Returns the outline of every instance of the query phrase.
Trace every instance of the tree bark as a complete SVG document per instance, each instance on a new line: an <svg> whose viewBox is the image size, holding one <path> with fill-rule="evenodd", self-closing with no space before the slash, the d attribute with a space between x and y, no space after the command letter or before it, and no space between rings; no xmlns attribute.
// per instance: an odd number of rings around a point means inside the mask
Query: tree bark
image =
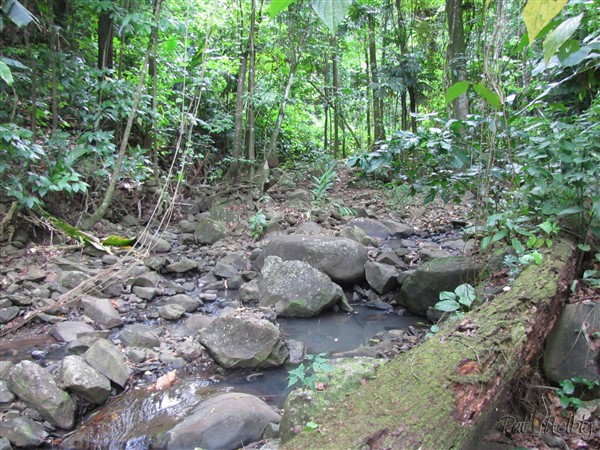
<svg viewBox="0 0 600 450"><path fill-rule="evenodd" d="M462 0L448 0L446 3L446 10L449 34L448 53L448 64L449 78L452 84L457 82L466 80L466 49L464 29ZM453 118L458 119L463 119L467 118L469 105L466 93L457 97L453 102Z"/></svg>
<svg viewBox="0 0 600 450"><path fill-rule="evenodd" d="M575 272L576 252L574 243L564 240L558 240L544 255L542 266L531 265L525 268L509 290L466 316L460 323L449 323L426 342L386 364L378 371L375 379L367 382L344 400L325 410L323 416L315 419L319 426L317 431L303 432L281 448L286 450L310 448L329 449L384 449L444 449L473 448L492 421L497 407L504 401L513 383L539 354L546 337L559 315L569 294L569 286Z"/></svg>
<svg viewBox="0 0 600 450"><path fill-rule="evenodd" d="M372 89L373 101L373 117L374 133L373 133L375 144L377 146L377 142L385 139L385 134L383 124L383 107L382 100L377 94L378 86L378 72L376 51L375 28L375 22L372 15L368 15L369 37L369 57L371 77L371 82L375 88Z"/></svg>
<svg viewBox="0 0 600 450"><path fill-rule="evenodd" d="M111 16L111 11L103 11L100 15L98 21L98 57L97 66L100 70L113 68L113 46L114 26L113 19Z"/></svg>

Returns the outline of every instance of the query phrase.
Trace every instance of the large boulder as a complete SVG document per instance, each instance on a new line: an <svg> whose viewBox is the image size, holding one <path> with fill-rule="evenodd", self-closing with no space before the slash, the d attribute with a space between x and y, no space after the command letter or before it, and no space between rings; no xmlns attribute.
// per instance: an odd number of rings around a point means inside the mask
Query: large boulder
<svg viewBox="0 0 600 450"><path fill-rule="evenodd" d="M83 356L86 362L101 374L120 386L124 387L132 371L126 364L121 352L109 341L105 339L100 339L90 346Z"/></svg>
<svg viewBox="0 0 600 450"><path fill-rule="evenodd" d="M400 238L410 237L416 233L414 229L408 225L390 220L378 220L370 218L360 217L349 221L347 225L349 227L357 227L363 230L367 236L380 239L386 239L391 237Z"/></svg>
<svg viewBox="0 0 600 450"><path fill-rule="evenodd" d="M397 286L396 278L397 276L397 270L392 266L377 262L368 262L365 266L366 279L370 286L379 294L385 294L389 292Z"/></svg>
<svg viewBox="0 0 600 450"><path fill-rule="evenodd" d="M211 245L227 236L228 232L225 223L218 220L213 220L209 218L201 218L198 222L194 235L197 241L201 244L206 244Z"/></svg>
<svg viewBox="0 0 600 450"><path fill-rule="evenodd" d="M7 382L8 388L23 401L26 405L35 410L46 420L60 428L68 430L72 428L75 422L76 404L68 393L58 387L52 375L33 361L24 360L11 368Z"/></svg>
<svg viewBox="0 0 600 450"><path fill-rule="evenodd" d="M63 359L60 372L63 386L70 391L75 393L82 398L92 403L100 405L104 403L111 395L111 385L109 380L85 362L81 356L71 355Z"/></svg>
<svg viewBox="0 0 600 450"><path fill-rule="evenodd" d="M327 363L329 370L318 370L313 374L319 382L327 388L319 390L296 389L289 394L285 404L280 429L282 442L286 442L295 436L299 431L303 430L309 421L314 421L322 411L342 400L348 395L358 389L365 380L375 378L377 368L385 362L379 359L364 357L355 357L351 358L341 358L331 360Z"/></svg>
<svg viewBox="0 0 600 450"><path fill-rule="evenodd" d="M288 357L289 353L281 337L278 327L267 320L250 315L236 316L229 315L215 318L206 328L200 330L200 341L208 350L211 355L223 368L253 368L276 367L282 365Z"/></svg>
<svg viewBox="0 0 600 450"><path fill-rule="evenodd" d="M343 291L324 274L307 263L300 261L284 261L276 256L269 256L265 261L259 282L259 302L262 307L272 307L278 315L290 317L311 317L317 315L322 311L331 307L342 299Z"/></svg>
<svg viewBox="0 0 600 450"><path fill-rule="evenodd" d="M597 380L600 372L600 349L592 347L593 341L582 335L585 327L589 333L600 329L600 304L594 303L587 304L567 304L556 324L548 336L543 357L543 367L547 378L557 383L563 380L578 377L590 380ZM600 389L596 388L594 397L600 398Z"/></svg>
<svg viewBox="0 0 600 450"><path fill-rule="evenodd" d="M306 262L329 276L334 282L345 285L359 284L364 278L364 266L367 261L367 252L364 246L357 242L347 238L322 236L289 235L291 236L274 236L266 245L256 262L258 268L262 268L265 260L268 256L278 256L285 260L298 260Z"/></svg>
<svg viewBox="0 0 600 450"><path fill-rule="evenodd" d="M425 316L429 308L434 306L439 300L439 293L443 291L452 291L461 284L474 282L482 269L483 265L472 258L460 256L451 256L437 259L424 263L402 284L401 293L401 300L408 310L414 314Z"/></svg>
<svg viewBox="0 0 600 450"><path fill-rule="evenodd" d="M0 436L4 437L17 447L32 448L40 448L45 442L48 434L42 425L25 416L16 416L0 421ZM4 448L9 450L13 447L2 447L0 444L0 449Z"/></svg>
<svg viewBox="0 0 600 450"><path fill-rule="evenodd" d="M123 321L119 313L109 299L98 298L89 296L86 296L81 299L79 303L84 310L84 314L94 321L99 326L103 329L111 329L122 325Z"/></svg>
<svg viewBox="0 0 600 450"><path fill-rule="evenodd" d="M279 423L281 418L271 407L257 397L242 393L226 393L213 396L203 402L183 421L167 432L163 438L166 442L166 450L186 450L196 448L211 450L215 449L224 450L240 448L248 444L259 440L267 427L271 423Z"/></svg>

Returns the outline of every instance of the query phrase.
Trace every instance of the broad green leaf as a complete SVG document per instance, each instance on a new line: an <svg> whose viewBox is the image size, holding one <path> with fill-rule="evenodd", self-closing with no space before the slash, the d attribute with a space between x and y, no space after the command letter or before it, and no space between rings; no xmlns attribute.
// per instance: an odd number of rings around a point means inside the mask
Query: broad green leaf
<svg viewBox="0 0 600 450"><path fill-rule="evenodd" d="M451 102L458 97L466 92L471 83L468 81L459 81L450 86L447 91L445 97L446 104Z"/></svg>
<svg viewBox="0 0 600 450"><path fill-rule="evenodd" d="M178 35L173 35L169 37L169 38L165 43L164 41L163 47L166 52L170 54L173 54L177 46L179 39Z"/></svg>
<svg viewBox="0 0 600 450"><path fill-rule="evenodd" d="M564 209L557 214L560 216L562 216L576 214L582 212L584 212L586 209L581 206L574 206Z"/></svg>
<svg viewBox="0 0 600 450"><path fill-rule="evenodd" d="M0 57L0 62L3 62L8 66L20 69L29 69L28 67L23 64L19 61L11 58L4 57Z"/></svg>
<svg viewBox="0 0 600 450"><path fill-rule="evenodd" d="M317 14L329 29L332 34L334 34L337 27L345 17L348 10L353 0L312 0L312 7Z"/></svg>
<svg viewBox="0 0 600 450"><path fill-rule="evenodd" d="M297 0L271 0L271 2L269 8L269 14L271 18L273 18L280 12L291 4L295 2Z"/></svg>
<svg viewBox="0 0 600 450"><path fill-rule="evenodd" d="M2 61L0 61L0 78L6 82L9 86L13 85L14 81L11 70L10 69L7 65L7 64Z"/></svg>
<svg viewBox="0 0 600 450"><path fill-rule="evenodd" d="M538 225L542 230L548 234L553 230L553 225L551 221L550 220L546 220L546 221Z"/></svg>
<svg viewBox="0 0 600 450"><path fill-rule="evenodd" d="M502 109L502 104L499 95L495 93L482 84L481 83L477 83L473 85L475 92L489 104L493 107L497 109Z"/></svg>
<svg viewBox="0 0 600 450"><path fill-rule="evenodd" d="M511 241L512 246L517 254L521 255L525 252L525 248L521 242L518 239L514 238Z"/></svg>
<svg viewBox="0 0 600 450"><path fill-rule="evenodd" d="M530 46L532 45L535 39L543 28L560 12L567 3L567 0L529 0L523 11L523 17L529 36Z"/></svg>
<svg viewBox="0 0 600 450"><path fill-rule="evenodd" d="M458 311L460 308L460 304L454 300L445 300L443 301L437 302L433 308L441 311L450 312Z"/></svg>
<svg viewBox="0 0 600 450"><path fill-rule="evenodd" d="M123 238L118 236L112 235L102 241L101 243L106 246L123 247L129 246L133 244L136 240L136 238Z"/></svg>
<svg viewBox="0 0 600 450"><path fill-rule="evenodd" d="M580 24L583 14L584 13L566 20L559 25L545 38L543 45L543 50L545 62L547 65L551 57L556 53L556 52L573 34Z"/></svg>
<svg viewBox="0 0 600 450"><path fill-rule="evenodd" d="M453 292L447 291L441 291L439 295L439 300L443 301L446 300L455 300L456 296L457 295Z"/></svg>
<svg viewBox="0 0 600 450"><path fill-rule="evenodd" d="M588 244L578 244L577 248L578 247L581 251L587 252L591 250L591 246Z"/></svg>
<svg viewBox="0 0 600 450"><path fill-rule="evenodd" d="M21 27L25 26L36 19L21 3L15 0L5 0L2 5L2 11L8 16L10 20L18 26Z"/></svg>

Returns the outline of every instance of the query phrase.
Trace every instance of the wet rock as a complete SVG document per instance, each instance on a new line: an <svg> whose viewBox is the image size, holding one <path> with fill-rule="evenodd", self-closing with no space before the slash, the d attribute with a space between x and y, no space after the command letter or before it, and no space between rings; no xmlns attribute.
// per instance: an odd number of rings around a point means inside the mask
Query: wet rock
<svg viewBox="0 0 600 450"><path fill-rule="evenodd" d="M232 450L259 440L269 423L279 423L281 417L268 405L257 397L242 393L227 393L213 396L203 402L183 421L166 433L166 450L185 450L196 448Z"/></svg>
<svg viewBox="0 0 600 450"><path fill-rule="evenodd" d="M586 338L573 330L580 330L586 321L589 334L600 329L600 303L583 303L581 304L567 304L553 329L548 336L543 356L543 366L546 376L557 384L563 380L578 377L594 380L598 379L598 366L600 359L600 349L591 350ZM589 392L585 394L592 394L594 398L600 398L600 388L595 388L593 394Z"/></svg>
<svg viewBox="0 0 600 450"><path fill-rule="evenodd" d="M404 238L415 234L415 230L410 226L389 220L379 220L368 218L363 218L361 217L350 220L347 225L348 227L355 226L363 230L367 236L380 239L386 239L392 237Z"/></svg>
<svg viewBox="0 0 600 450"><path fill-rule="evenodd" d="M205 353L205 349L198 342L192 341L187 341L176 344L175 349L176 353L180 355L185 361L190 362L194 361L201 357Z"/></svg>
<svg viewBox="0 0 600 450"><path fill-rule="evenodd" d="M86 362L100 373L123 388L129 377L132 372L127 366L121 353L112 343L105 339L100 339L93 344L83 355Z"/></svg>
<svg viewBox="0 0 600 450"><path fill-rule="evenodd" d="M127 347L150 348L160 347L159 333L157 333L157 328L142 324L134 324L125 326L118 336L123 346Z"/></svg>
<svg viewBox="0 0 600 450"><path fill-rule="evenodd" d="M154 287L150 287L134 286L131 291L139 298L146 301L150 301L154 299L158 294L158 289Z"/></svg>
<svg viewBox="0 0 600 450"><path fill-rule="evenodd" d="M376 261L380 263L389 265L393 265L402 270L404 270L408 268L407 264L403 261L402 257L397 254L396 251L388 251L384 252L377 257Z"/></svg>
<svg viewBox="0 0 600 450"><path fill-rule="evenodd" d="M0 434L0 450L12 450L12 447L10 442L7 438L1 437L1 432Z"/></svg>
<svg viewBox="0 0 600 450"><path fill-rule="evenodd" d="M396 279L397 275L396 269L392 266L376 262L367 262L365 265L365 273L366 279L370 286L380 295L385 294L393 290L397 285Z"/></svg>
<svg viewBox="0 0 600 450"><path fill-rule="evenodd" d="M145 350L136 348L132 348L127 351L127 357L134 363L139 364L145 361L147 356Z"/></svg>
<svg viewBox="0 0 600 450"><path fill-rule="evenodd" d="M261 307L272 307L278 315L290 317L311 317L317 315L324 310L330 308L340 300L339 293L335 288L334 283L324 274L307 263L300 261L284 261L276 256L270 256L265 261L259 281L259 300Z"/></svg>
<svg viewBox="0 0 600 450"><path fill-rule="evenodd" d="M206 244L211 245L227 236L228 232L224 222L207 218L203 218L198 221L197 227L194 232L194 235L197 241L201 244Z"/></svg>
<svg viewBox="0 0 600 450"><path fill-rule="evenodd" d="M70 342L78 338L78 334L82 333L93 332L94 328L90 325L82 321L66 321L54 324L49 330L48 333L52 336L59 341L66 342Z"/></svg>
<svg viewBox="0 0 600 450"><path fill-rule="evenodd" d="M145 232L138 237L137 241L138 243L147 247L152 251L156 253L168 253L171 249L171 245L169 242L158 235L154 235L153 233Z"/></svg>
<svg viewBox="0 0 600 450"><path fill-rule="evenodd" d="M166 270L167 272L176 273L184 273L192 270L196 270L198 268L198 264L194 261L188 258L185 258L181 260L167 265Z"/></svg>
<svg viewBox="0 0 600 450"><path fill-rule="evenodd" d="M0 422L0 436L2 436L13 444L18 447L35 448L42 446L48 436L48 434L42 425L25 416L16 416Z"/></svg>
<svg viewBox="0 0 600 450"><path fill-rule="evenodd" d="M109 379L102 375L88 364L81 356L71 355L64 358L62 362L60 374L63 386L80 397L94 404L101 405L111 396L111 385Z"/></svg>
<svg viewBox="0 0 600 450"><path fill-rule="evenodd" d="M416 270L407 270L403 272L399 273L396 279L398 285L400 286L404 285L403 284Z"/></svg>
<svg viewBox="0 0 600 450"><path fill-rule="evenodd" d="M6 323L13 319L19 314L20 308L17 306L11 306L4 308L0 308L0 323Z"/></svg>
<svg viewBox="0 0 600 450"><path fill-rule="evenodd" d="M158 308L158 312L161 317L167 320L177 320L181 318L186 311L184 307L178 304L168 304L162 306Z"/></svg>
<svg viewBox="0 0 600 450"><path fill-rule="evenodd" d="M81 271L76 270L72 271L66 271L61 273L60 278L60 284L67 289L73 289L81 283L87 280L92 277L90 275Z"/></svg>
<svg viewBox="0 0 600 450"><path fill-rule="evenodd" d="M109 299L104 299L86 296L79 301L84 310L84 314L91 319L100 327L104 329L111 329L122 325L123 321L118 312Z"/></svg>
<svg viewBox="0 0 600 450"><path fill-rule="evenodd" d="M456 256L436 259L425 263L406 279L402 285L401 292L401 302L411 312L418 315L425 316L428 308L433 307L439 300L439 293L443 291L453 291L459 284L473 282L477 277L482 269L483 265L469 257Z"/></svg>
<svg viewBox="0 0 600 450"><path fill-rule="evenodd" d="M0 404L7 404L11 403L15 400L15 396L8 388L7 384L5 380L0 380Z"/></svg>
<svg viewBox="0 0 600 450"><path fill-rule="evenodd" d="M376 370L382 364L382 360L365 357L356 357L354 358L343 358L331 360L327 363L331 369L327 371L317 371L315 375L319 381L325 385L327 389L319 390L312 390L296 389L290 393L286 401L280 425L281 440L283 444L295 436L296 432L305 428L307 422L313 420L324 410L340 401L360 387L361 383L376 376Z"/></svg>
<svg viewBox="0 0 600 450"><path fill-rule="evenodd" d="M173 351L169 350L163 350L159 355L159 361L163 364L172 368L181 368L185 366L186 362L183 358L176 355Z"/></svg>
<svg viewBox="0 0 600 450"><path fill-rule="evenodd" d="M215 318L209 326L200 331L199 336L200 342L207 348L211 355L223 368L249 368L276 367L282 365L288 357L288 351L281 337L278 327L266 320L249 315L241 316L226 315Z"/></svg>
<svg viewBox="0 0 600 450"><path fill-rule="evenodd" d="M7 382L8 388L29 407L40 413L43 418L62 429L71 429L75 421L76 404L68 393L58 387L52 375L36 363L26 360L17 364L10 370Z"/></svg>
<svg viewBox="0 0 600 450"><path fill-rule="evenodd" d="M359 284L364 278L364 265L367 261L367 253L365 247L351 239L325 236L304 236L293 235L289 236L275 236L268 242L263 251L256 261L257 267L261 268L267 256L277 256L285 260L299 260L309 264L328 275L334 282L342 284Z"/></svg>
<svg viewBox="0 0 600 450"><path fill-rule="evenodd" d="M185 312L191 313L197 310L201 306L203 305L203 302L199 299L192 298L191 296L184 294L178 294L173 296L172 296L167 299L168 304L174 305L178 305L183 307Z"/></svg>

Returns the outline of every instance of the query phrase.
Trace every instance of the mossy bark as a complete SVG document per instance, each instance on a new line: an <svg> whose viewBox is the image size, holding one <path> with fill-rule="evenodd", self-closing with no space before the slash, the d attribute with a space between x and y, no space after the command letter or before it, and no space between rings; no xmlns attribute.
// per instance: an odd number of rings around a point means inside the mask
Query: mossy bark
<svg viewBox="0 0 600 450"><path fill-rule="evenodd" d="M575 246L567 241L558 241L546 252L541 266L528 266L508 291L468 315L459 323L450 324L425 343L385 365L379 372L376 379L368 382L343 401L326 410L318 420L318 430L301 433L285 445L282 449L417 449L472 448L493 416L494 408L501 402L512 383L538 354L545 339L563 307L574 272L575 258Z"/></svg>

